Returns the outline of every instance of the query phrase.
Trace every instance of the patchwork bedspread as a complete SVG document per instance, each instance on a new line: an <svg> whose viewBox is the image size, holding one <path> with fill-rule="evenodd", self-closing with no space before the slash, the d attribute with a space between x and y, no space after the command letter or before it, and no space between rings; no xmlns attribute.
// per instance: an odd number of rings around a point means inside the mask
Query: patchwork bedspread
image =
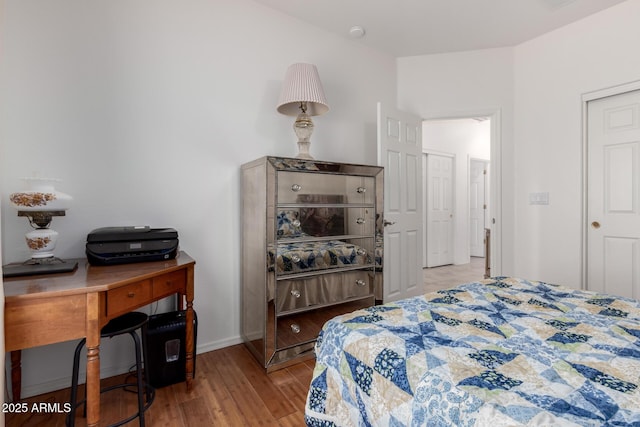
<svg viewBox="0 0 640 427"><path fill-rule="evenodd" d="M307 399L305 419L308 426L612 426L640 426L640 305L638 301L570 289L546 283L501 277L465 285L340 316L326 323L316 344L317 361Z"/></svg>

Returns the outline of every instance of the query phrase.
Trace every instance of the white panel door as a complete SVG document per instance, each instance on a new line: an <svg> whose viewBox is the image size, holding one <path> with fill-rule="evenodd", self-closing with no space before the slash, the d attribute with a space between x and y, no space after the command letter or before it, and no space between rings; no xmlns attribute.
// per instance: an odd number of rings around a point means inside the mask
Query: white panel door
<svg viewBox="0 0 640 427"><path fill-rule="evenodd" d="M431 154L427 154L426 193L426 217L427 229L426 238L427 244L426 267L432 267L453 264L453 214L454 157Z"/></svg>
<svg viewBox="0 0 640 427"><path fill-rule="evenodd" d="M479 257L485 257L485 228L487 227L488 197L487 187L488 161L476 159L470 159L470 166L469 205L469 241L470 256Z"/></svg>
<svg viewBox="0 0 640 427"><path fill-rule="evenodd" d="M635 91L588 102L587 150L588 162L588 191L587 274L587 288L591 290L640 299L640 91Z"/></svg>
<svg viewBox="0 0 640 427"><path fill-rule="evenodd" d="M422 192L422 169L421 156L422 152L421 119L412 114L395 110L378 103L378 164L384 167L384 237L383 296L384 302L392 301L424 293L422 270Z"/></svg>

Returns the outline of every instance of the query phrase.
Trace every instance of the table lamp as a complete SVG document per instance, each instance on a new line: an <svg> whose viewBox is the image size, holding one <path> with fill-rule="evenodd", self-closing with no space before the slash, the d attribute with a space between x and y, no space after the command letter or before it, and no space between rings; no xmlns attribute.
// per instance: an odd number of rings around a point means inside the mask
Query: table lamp
<svg viewBox="0 0 640 427"><path fill-rule="evenodd" d="M282 115L297 116L293 126L298 139L299 152L297 158L314 159L309 153L310 139L314 127L311 116L321 115L329 110L317 69L315 65L304 63L296 63L289 66L286 72L277 109Z"/></svg>
<svg viewBox="0 0 640 427"><path fill-rule="evenodd" d="M30 189L10 194L10 203L17 211L18 217L27 217L33 230L25 234L26 243L31 253L31 258L22 263L3 265L3 277L73 271L77 267L77 262L67 262L54 256L54 252L59 233L49 227L54 216L65 216L73 197L55 190L54 183L58 180L42 178L24 178Z"/></svg>

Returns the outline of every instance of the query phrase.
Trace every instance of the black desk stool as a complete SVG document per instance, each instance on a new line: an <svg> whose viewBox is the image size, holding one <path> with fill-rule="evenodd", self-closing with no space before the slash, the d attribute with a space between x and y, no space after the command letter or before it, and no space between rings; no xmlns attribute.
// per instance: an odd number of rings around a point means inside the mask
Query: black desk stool
<svg viewBox="0 0 640 427"><path fill-rule="evenodd" d="M138 404L138 412L110 426L115 427L129 422L139 416L139 426L145 427L144 413L151 405L155 397L155 390L148 382L148 370L144 368L145 379L142 375L143 370L142 353L144 353L144 362L148 361L146 352L145 331L148 321L148 316L140 312L131 312L113 319L101 329L101 338L111 338L118 335L129 334L134 340L136 355L137 392ZM75 414L78 407L86 403L86 387L85 391L85 399L77 403L77 392L80 354L87 339L82 339L75 349L71 393L71 411L67 419L67 426L75 426ZM130 387L135 384L125 383L112 386L101 389L101 393L120 388ZM142 330L142 343L136 332L137 328ZM85 417L86 415L86 404L85 406Z"/></svg>

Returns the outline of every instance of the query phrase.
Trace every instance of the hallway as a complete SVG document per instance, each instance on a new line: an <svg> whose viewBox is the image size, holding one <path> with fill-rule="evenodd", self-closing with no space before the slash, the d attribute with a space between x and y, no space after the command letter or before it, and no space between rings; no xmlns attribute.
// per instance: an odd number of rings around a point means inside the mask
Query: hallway
<svg viewBox="0 0 640 427"><path fill-rule="evenodd" d="M424 268L423 273L425 293L436 291L441 289L453 287L460 284L480 280L484 278L484 266L485 258L471 257L471 262L467 264L442 266L443 267Z"/></svg>

